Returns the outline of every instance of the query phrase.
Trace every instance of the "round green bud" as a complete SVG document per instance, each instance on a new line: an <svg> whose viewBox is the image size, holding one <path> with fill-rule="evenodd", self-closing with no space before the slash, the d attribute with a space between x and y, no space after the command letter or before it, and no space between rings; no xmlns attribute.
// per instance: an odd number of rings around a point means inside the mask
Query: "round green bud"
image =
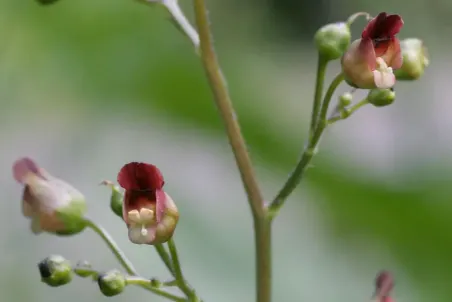
<svg viewBox="0 0 452 302"><path fill-rule="evenodd" d="M382 107L387 106L393 103L396 97L395 93L393 89L373 89L369 91L367 98L368 102L373 105L377 107Z"/></svg>
<svg viewBox="0 0 452 302"><path fill-rule="evenodd" d="M112 270L104 274L101 274L98 278L98 283L100 290L105 296L109 297L117 295L123 292L126 285L126 279L124 275L120 271L116 270Z"/></svg>
<svg viewBox="0 0 452 302"><path fill-rule="evenodd" d="M72 279L72 270L70 262L61 256L57 255L53 255L48 257L39 263L38 266L41 277L42 282L43 282L50 286L55 287L61 286L69 283Z"/></svg>
<svg viewBox="0 0 452 302"><path fill-rule="evenodd" d="M342 108L344 108L348 106L352 103L353 97L352 93L348 92L345 93L339 97L339 106Z"/></svg>
<svg viewBox="0 0 452 302"><path fill-rule="evenodd" d="M159 280L155 278L151 278L153 279L150 279L151 283L152 286L158 288L160 288L162 286L162 282Z"/></svg>
<svg viewBox="0 0 452 302"><path fill-rule="evenodd" d="M338 22L336 23L328 24L320 28L316 33L314 39L317 48L320 55L327 61L339 59L345 52L350 44L351 38L351 34L350 29L347 23L343 22Z"/></svg>
<svg viewBox="0 0 452 302"><path fill-rule="evenodd" d="M406 81L410 81L419 79L423 75L425 68L429 65L429 61L428 52L422 40L415 38L403 39L400 43L402 52L403 60L402 67L394 71L397 80Z"/></svg>
<svg viewBox="0 0 452 302"><path fill-rule="evenodd" d="M96 271L93 270L90 263L86 261L79 261L74 269L74 273L80 277L84 278L92 276L97 275Z"/></svg>

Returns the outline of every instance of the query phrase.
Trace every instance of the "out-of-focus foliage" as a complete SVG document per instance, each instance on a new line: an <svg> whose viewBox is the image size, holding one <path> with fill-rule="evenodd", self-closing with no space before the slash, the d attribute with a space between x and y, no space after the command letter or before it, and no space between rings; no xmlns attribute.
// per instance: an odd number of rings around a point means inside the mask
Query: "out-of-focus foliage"
<svg viewBox="0 0 452 302"><path fill-rule="evenodd" d="M0 140L2 144L1 168L2 216L0 293L4 301L95 301L102 298L95 285L81 279L57 290L43 287L35 264L50 253L59 253L72 260L87 259L97 268L107 270L118 266L101 242L90 232L72 239L30 235L26 220L20 216L20 189L10 176L10 165L18 156L29 155L82 190L90 201L90 214L107 227L143 273L152 276L165 276L165 271L152 249L128 243L125 225L109 211L109 191L96 185L104 178L115 179L117 171L128 160L142 160L155 163L163 170L168 189L182 213L176 236L186 276L208 301L251 301L253 296L253 244L250 215L229 148L201 66L189 43L166 21L164 12L130 1L61 1L54 6L43 7L32 1L0 0ZM313 92L313 81L316 59L311 38L318 25L343 19L353 12L366 10L375 15L379 11L398 12L404 17L405 25L400 37L420 36L431 50L432 66L419 82L398 84L396 102L388 108L366 108L328 131L312 167L276 222L274 261L275 301L367 301L371 293L374 274L383 267L395 271L398 301L449 301L452 259L451 166L450 121L448 43L439 32L448 33L447 3L439 0L436 8L424 1L272 1L208 1L219 55L249 147L267 196L271 198L295 164L304 142ZM118 300L144 299L143 291L127 289ZM190 1L181 1L184 8L191 17ZM360 22L353 30L358 35Z"/></svg>

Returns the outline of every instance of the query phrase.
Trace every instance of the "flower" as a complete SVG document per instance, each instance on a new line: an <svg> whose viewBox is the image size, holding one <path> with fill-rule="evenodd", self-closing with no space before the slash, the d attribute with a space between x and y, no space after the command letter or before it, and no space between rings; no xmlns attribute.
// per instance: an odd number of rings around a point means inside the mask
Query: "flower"
<svg viewBox="0 0 452 302"><path fill-rule="evenodd" d="M121 187L125 190L123 206L123 218L129 230L128 234L131 242L138 244L156 244L163 243L169 240L172 236L178 221L179 217L178 209L169 195L163 190L164 180L160 171L156 166L146 163L132 162L123 166L118 175L117 181Z"/></svg>
<svg viewBox="0 0 452 302"><path fill-rule="evenodd" d="M390 88L394 86L396 79L394 75L393 70L401 67L403 62L401 51L400 43L396 35L403 26L403 19L398 15L391 15L383 12L371 20L364 29L360 39L355 40L341 59L343 73L347 82L353 87L366 89L379 88Z"/></svg>
<svg viewBox="0 0 452 302"><path fill-rule="evenodd" d="M44 231L61 235L69 235L78 233L84 229L85 225L83 216L86 211L86 204L84 196L77 190L67 183L50 175L48 172L38 166L32 159L25 157L16 161L13 166L13 175L16 181L24 185L22 201L22 211L25 217L31 218L31 229L33 233L38 234Z"/></svg>
<svg viewBox="0 0 452 302"><path fill-rule="evenodd" d="M383 271L379 272L375 280L375 287L376 287L374 295L374 301L379 302L392 302L396 301L390 296L392 290L394 286L394 282L392 274L388 271Z"/></svg>

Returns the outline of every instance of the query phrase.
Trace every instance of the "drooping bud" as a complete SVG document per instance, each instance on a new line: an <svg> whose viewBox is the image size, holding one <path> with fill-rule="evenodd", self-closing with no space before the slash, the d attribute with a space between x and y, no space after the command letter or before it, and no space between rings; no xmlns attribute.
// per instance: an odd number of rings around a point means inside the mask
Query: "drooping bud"
<svg viewBox="0 0 452 302"><path fill-rule="evenodd" d="M395 75L398 80L410 81L419 79L423 74L426 68L429 64L429 60L428 51L424 44L422 40L415 38L409 38L401 41L401 47L403 59L403 63L401 68L395 71Z"/></svg>
<svg viewBox="0 0 452 302"><path fill-rule="evenodd" d="M377 107L382 107L387 106L393 103L395 99L396 95L394 90L392 89L373 89L369 91L367 98L368 102L373 105Z"/></svg>
<svg viewBox="0 0 452 302"><path fill-rule="evenodd" d="M38 166L34 161L29 158L21 158L14 163L13 168L13 173L15 180L24 185L22 201L22 207L23 215L31 219L31 229L33 233L38 234L44 231L60 235L72 235L81 232L86 226L84 215L86 211L86 202L84 196L77 190L67 183L50 175L48 172Z"/></svg>
<svg viewBox="0 0 452 302"><path fill-rule="evenodd" d="M39 263L38 266L41 277L42 282L43 282L50 286L55 287L61 286L69 283L72 279L72 270L70 262L61 256L57 255L53 255L48 257Z"/></svg>
<svg viewBox="0 0 452 302"><path fill-rule="evenodd" d="M123 291L126 286L126 278L122 273L117 270L112 270L104 274L101 274L98 279L98 283L100 290L105 296L109 297L117 295L123 292Z"/></svg>
<svg viewBox="0 0 452 302"><path fill-rule="evenodd" d="M74 269L74 273L80 277L84 278L89 277L95 277L97 276L97 272L93 270L90 263L86 261L79 261Z"/></svg>
<svg viewBox="0 0 452 302"><path fill-rule="evenodd" d="M125 165L118 174L118 182L125 191L123 206L123 218L129 230L128 234L131 242L138 244L148 244L152 245L167 242L172 236L178 223L179 217L178 210L173 200L163 189L164 182L163 177L160 171L156 166L145 163L132 162Z"/></svg>
<svg viewBox="0 0 452 302"><path fill-rule="evenodd" d="M351 38L351 34L350 29L348 24L344 22L338 22L325 25L318 30L314 36L314 40L319 53L323 59L329 61L339 59L344 53L347 49L350 44Z"/></svg>
<svg viewBox="0 0 452 302"><path fill-rule="evenodd" d="M110 199L110 207L113 212L114 213L121 218L123 217L123 211L122 213L123 203L123 199L124 197L119 187L113 184L113 182L106 180L105 180L100 184L107 186L111 188L112 192Z"/></svg>

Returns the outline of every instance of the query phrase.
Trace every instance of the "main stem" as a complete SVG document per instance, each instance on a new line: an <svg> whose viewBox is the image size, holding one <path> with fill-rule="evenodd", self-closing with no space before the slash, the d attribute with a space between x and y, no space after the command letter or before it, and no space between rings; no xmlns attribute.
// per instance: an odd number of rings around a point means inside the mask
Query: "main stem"
<svg viewBox="0 0 452 302"><path fill-rule="evenodd" d="M213 92L215 101L225 126L227 135L248 197L248 201L250 205L254 222L256 259L257 302L271 302L271 226L266 214L267 210L265 206L263 197L259 188L254 171L238 121L228 91L227 86L217 59L213 45L206 5L204 0L194 0L194 5L196 22L200 38L200 53L202 60L211 88Z"/></svg>

